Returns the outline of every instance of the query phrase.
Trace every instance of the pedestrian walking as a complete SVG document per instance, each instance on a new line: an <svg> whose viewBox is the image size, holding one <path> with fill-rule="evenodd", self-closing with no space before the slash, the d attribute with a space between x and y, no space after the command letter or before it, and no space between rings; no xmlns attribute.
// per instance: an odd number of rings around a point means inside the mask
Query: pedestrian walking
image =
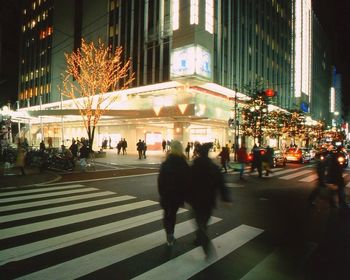
<svg viewBox="0 0 350 280"><path fill-rule="evenodd" d="M21 175L26 175L24 167L25 167L25 160L26 150L24 146L22 145L24 144L20 138L19 137L17 144L17 150L16 167L18 167L20 169L21 173Z"/></svg>
<svg viewBox="0 0 350 280"><path fill-rule="evenodd" d="M226 189L223 176L219 168L208 156L209 151L212 147L212 143L206 143L198 147L198 157L194 159L193 164L191 167L191 183L187 195L187 200L192 207L197 226L195 243L202 246L203 249L207 258L215 255L215 250L208 236L207 229L209 220L216 205L217 194L220 192L222 201L231 202Z"/></svg>
<svg viewBox="0 0 350 280"><path fill-rule="evenodd" d="M327 164L327 158L329 154L328 150L323 150L316 154L315 158L316 160L316 170L318 178L317 181L316 185L313 189L308 198L308 201L310 205L316 205L316 201L320 194L326 192L328 197L329 203L331 207L336 207L336 205L333 198L333 191L329 190L325 181L326 172Z"/></svg>
<svg viewBox="0 0 350 280"><path fill-rule="evenodd" d="M247 162L248 155L247 154L247 150L245 146L245 143L242 143L240 148L238 149L237 156L237 160L240 168L239 170L240 174L239 172L240 177L239 178L240 180L244 180L243 176L246 162Z"/></svg>
<svg viewBox="0 0 350 280"><path fill-rule="evenodd" d="M228 145L224 146L226 147L222 147L222 149L218 155L218 156L220 159L221 165L221 169L224 169L224 173L227 173L227 165L230 160L230 155Z"/></svg>
<svg viewBox="0 0 350 280"><path fill-rule="evenodd" d="M43 152L47 149L46 148L44 140L43 140L40 142L39 149L42 153Z"/></svg>
<svg viewBox="0 0 350 280"><path fill-rule="evenodd" d="M272 148L268 145L263 155L262 156L262 168L265 172L265 176L269 176L270 173L273 173L271 169L273 166L273 159L274 153L273 148Z"/></svg>
<svg viewBox="0 0 350 280"><path fill-rule="evenodd" d="M349 206L346 201L345 192L345 184L343 176L343 166L340 161L340 158L343 157L343 161L345 160L343 155L341 154L339 149L335 150L337 151L331 151L327 159L326 181L327 183L336 185L338 189L338 199L339 207L342 208L349 208Z"/></svg>
<svg viewBox="0 0 350 280"><path fill-rule="evenodd" d="M185 156L183 153L183 147L179 141L172 141L171 143L170 150L165 160L161 165L158 180L158 190L160 197L160 204L164 211L163 216L163 223L166 234L167 245L172 246L175 240L174 231L176 220L176 214L180 206L183 206L185 197L185 191L188 189L190 181L190 169L186 161Z"/></svg>
<svg viewBox="0 0 350 280"><path fill-rule="evenodd" d="M122 147L122 140L119 140L117 144L117 154L119 155L121 151Z"/></svg>
<svg viewBox="0 0 350 280"><path fill-rule="evenodd" d="M79 149L78 145L74 139L73 140L71 146L70 145L69 149L72 153L73 157L76 158L78 157L78 149Z"/></svg>
<svg viewBox="0 0 350 280"><path fill-rule="evenodd" d="M186 156L189 161L190 158L190 154L191 146L190 142L188 142L186 147L185 150Z"/></svg>
<svg viewBox="0 0 350 280"><path fill-rule="evenodd" d="M145 141L143 139L142 144L142 155L144 158L145 159L146 159L147 145Z"/></svg>
<svg viewBox="0 0 350 280"><path fill-rule="evenodd" d="M86 141L82 141L83 144L79 151L80 164L82 171L85 171L86 169L87 164L87 160L89 156L90 152L90 148L87 146L87 142Z"/></svg>
<svg viewBox="0 0 350 280"><path fill-rule="evenodd" d="M253 157L251 169L251 172L254 172L255 168L257 168L260 179L262 176L262 161L260 148L255 144L254 145L252 151Z"/></svg>
<svg viewBox="0 0 350 280"><path fill-rule="evenodd" d="M167 143L166 143L165 139L163 139L162 144L162 149L164 153L166 151L166 147Z"/></svg>
<svg viewBox="0 0 350 280"><path fill-rule="evenodd" d="M126 150L127 148L127 142L125 138L124 138L122 142L122 151L123 155L127 154Z"/></svg>
<svg viewBox="0 0 350 280"><path fill-rule="evenodd" d="M136 145L137 147L138 154L138 158L141 159L142 157L143 148L143 144L140 138Z"/></svg>

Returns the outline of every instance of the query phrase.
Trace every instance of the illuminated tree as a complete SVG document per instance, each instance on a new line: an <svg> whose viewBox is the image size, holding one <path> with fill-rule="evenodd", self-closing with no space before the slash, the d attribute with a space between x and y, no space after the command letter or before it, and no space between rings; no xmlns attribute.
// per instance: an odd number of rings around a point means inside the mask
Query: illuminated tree
<svg viewBox="0 0 350 280"><path fill-rule="evenodd" d="M87 132L90 149L92 147L96 125L109 108L112 103L116 101L118 95L105 94L111 91L127 89L135 77L131 70L131 64L130 59L123 61L121 47L117 48L113 51L111 47L107 47L100 39L95 47L94 42L88 43L82 39L82 47L71 53L66 53L65 55L67 66L66 70L62 75L62 87L59 88L61 95L72 99L73 100L81 115Z"/></svg>

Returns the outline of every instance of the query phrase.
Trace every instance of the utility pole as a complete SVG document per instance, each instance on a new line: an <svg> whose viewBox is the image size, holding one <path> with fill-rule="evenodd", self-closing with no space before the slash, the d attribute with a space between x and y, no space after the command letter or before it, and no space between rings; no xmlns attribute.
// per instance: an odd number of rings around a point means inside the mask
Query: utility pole
<svg viewBox="0 0 350 280"><path fill-rule="evenodd" d="M237 133L238 132L239 134L239 127L237 130L237 126L239 126L239 122L238 117L238 110L237 105L238 107L237 98L237 85L235 85L235 89L234 106L234 161L238 161L237 160L238 142L239 136Z"/></svg>

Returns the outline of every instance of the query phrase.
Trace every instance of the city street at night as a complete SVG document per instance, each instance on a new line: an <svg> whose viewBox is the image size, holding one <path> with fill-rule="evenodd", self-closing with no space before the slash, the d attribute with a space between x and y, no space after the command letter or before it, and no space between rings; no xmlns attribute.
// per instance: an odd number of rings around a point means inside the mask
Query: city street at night
<svg viewBox="0 0 350 280"><path fill-rule="evenodd" d="M132 279L161 280L350 280L350 244L350 41L349 0L131 0L65 1L43 0L0 0L0 280L25 279L41 280L100 279L127 280Z"/></svg>
<svg viewBox="0 0 350 280"><path fill-rule="evenodd" d="M319 198L314 206L307 203L307 196L316 183L315 168L313 164L288 163L286 168L275 168L273 174L268 177L258 178L256 172L245 175L245 181L239 180L237 172L231 170L224 176L234 203L230 208L219 203L210 222L209 233L218 254L207 261L202 249L193 244L195 228L188 205L179 211L175 230L176 244L171 248L167 247L161 219L162 215L158 202L159 198L156 185L159 157L154 156L144 161L135 160L133 156L125 156L123 160L129 162L128 168L115 166L109 178L96 178L98 173L106 171L87 172L85 178L92 178L82 180L81 173L61 174L61 178L53 184L1 189L0 257L2 279L71 279L76 278L97 279L164 279L165 272L168 279L347 279L347 270L350 227L350 210L329 207L326 197ZM350 178L348 169L343 174L347 185ZM137 174L139 170L150 169L149 174ZM65 181L68 175L71 181Z"/></svg>

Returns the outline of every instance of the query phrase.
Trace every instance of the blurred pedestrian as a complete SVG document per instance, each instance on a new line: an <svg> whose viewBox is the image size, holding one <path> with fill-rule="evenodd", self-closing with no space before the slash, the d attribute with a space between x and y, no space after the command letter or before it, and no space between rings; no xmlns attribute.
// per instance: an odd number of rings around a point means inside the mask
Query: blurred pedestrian
<svg viewBox="0 0 350 280"><path fill-rule="evenodd" d="M127 142L125 138L124 138L122 142L122 151L123 155L127 154L126 150L127 148Z"/></svg>
<svg viewBox="0 0 350 280"><path fill-rule="evenodd" d="M164 153L166 151L166 147L167 143L166 143L165 139L163 139L162 144L162 149Z"/></svg>
<svg viewBox="0 0 350 280"><path fill-rule="evenodd" d="M142 144L142 155L144 158L145 159L146 159L147 145L145 141L143 139Z"/></svg>
<svg viewBox="0 0 350 280"><path fill-rule="evenodd" d="M191 146L190 142L188 142L186 147L185 150L186 155L188 160L190 159L190 154Z"/></svg>
<svg viewBox="0 0 350 280"><path fill-rule="evenodd" d="M329 153L326 149L322 151L318 152L315 157L316 163L316 170L318 177L318 179L316 185L310 194L308 198L308 201L310 205L316 205L316 201L320 194L326 192L328 197L330 206L332 207L336 207L336 205L333 198L333 191L329 190L327 185L326 184L325 180L327 164Z"/></svg>
<svg viewBox="0 0 350 280"><path fill-rule="evenodd" d="M241 180L245 179L243 177L245 166L246 163L248 158L247 151L246 146L245 148L245 143L242 143L240 148L238 149L237 156L237 160L240 166L239 175L240 173L240 180Z"/></svg>
<svg viewBox="0 0 350 280"><path fill-rule="evenodd" d="M349 206L346 201L345 192L345 184L343 176L343 171L344 167L343 165L345 160L344 155L340 153L340 150L336 149L338 150L330 152L327 161L327 168L326 181L327 183L336 185L338 189L338 199L339 207L342 208L349 208Z"/></svg>
<svg viewBox="0 0 350 280"><path fill-rule="evenodd" d="M80 165L82 170L85 171L87 164L87 159L89 158L90 150L88 146L86 141L82 141L83 144L79 151Z"/></svg>
<svg viewBox="0 0 350 280"><path fill-rule="evenodd" d="M196 237L195 243L201 245L205 253L207 258L211 257L215 252L214 248L210 241L207 231L207 226L213 210L216 205L217 194L220 192L222 201L229 202L231 201L228 195L223 176L219 168L208 156L209 151L212 147L212 143L206 143L198 146L198 157L194 159L193 164L191 167L191 184L187 196L187 200L192 207L197 226Z"/></svg>
<svg viewBox="0 0 350 280"><path fill-rule="evenodd" d="M78 150L79 148L77 142L73 139L75 138L73 138L71 146L70 145L69 149L71 152L74 158L77 158L78 156Z"/></svg>
<svg viewBox="0 0 350 280"><path fill-rule="evenodd" d="M44 140L43 140L40 142L39 149L41 152L44 152L46 148Z"/></svg>
<svg viewBox="0 0 350 280"><path fill-rule="evenodd" d="M25 160L26 150L24 146L23 145L24 142L19 138L17 144L17 150L16 167L18 167L20 169L21 173L21 175L26 175L25 172L25 168L24 170L25 164Z"/></svg>
<svg viewBox="0 0 350 280"><path fill-rule="evenodd" d="M272 148L268 145L262 156L262 168L265 172L265 176L269 176L270 173L274 173L271 170L271 169L273 166L273 161L274 153L273 148Z"/></svg>
<svg viewBox="0 0 350 280"><path fill-rule="evenodd" d="M179 141L172 141L171 143L170 150L165 160L161 165L158 180L158 190L160 197L160 204L164 211L163 222L166 234L167 244L169 246L173 245L175 240L174 233L174 229L176 221L176 214L178 210L184 203L186 189L188 189L190 180L190 169L186 161L185 155L183 153L183 147Z"/></svg>
<svg viewBox="0 0 350 280"><path fill-rule="evenodd" d="M255 168L257 168L260 179L262 176L262 160L260 148L255 144L254 145L252 151L253 158L252 161L251 172L254 172Z"/></svg>
<svg viewBox="0 0 350 280"><path fill-rule="evenodd" d="M227 165L230 160L230 155L228 145L224 146L226 147L222 147L222 149L218 155L219 158L220 156L221 168L222 169L224 169L224 173L227 173Z"/></svg>
<svg viewBox="0 0 350 280"><path fill-rule="evenodd" d="M136 145L137 147L138 154L138 158L141 159L142 157L143 147L143 143L140 138Z"/></svg>

